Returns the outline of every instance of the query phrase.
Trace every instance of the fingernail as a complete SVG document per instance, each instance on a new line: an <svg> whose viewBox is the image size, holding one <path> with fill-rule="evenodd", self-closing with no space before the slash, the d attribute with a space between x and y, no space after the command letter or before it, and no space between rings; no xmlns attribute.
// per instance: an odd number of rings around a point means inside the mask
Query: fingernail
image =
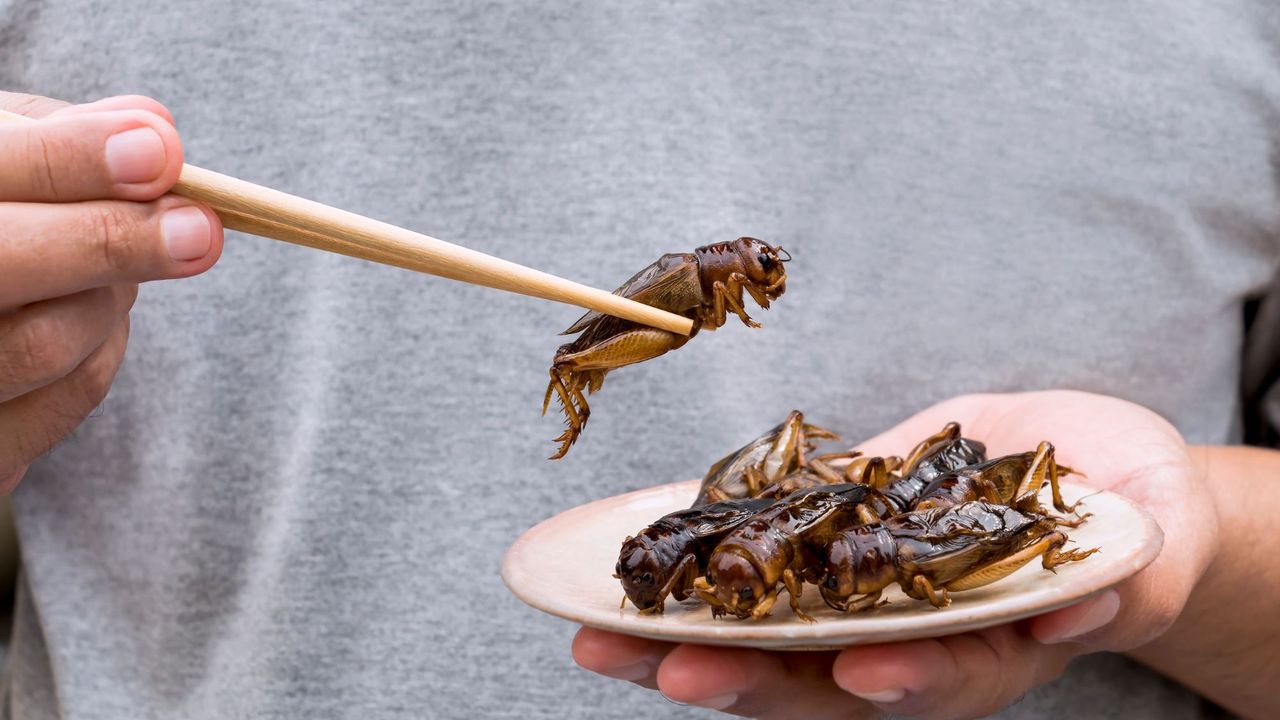
<svg viewBox="0 0 1280 720"><path fill-rule="evenodd" d="M689 704L714 710L723 710L731 706L737 702L738 698L738 693L729 693L699 700L690 701Z"/></svg>
<svg viewBox="0 0 1280 720"><path fill-rule="evenodd" d="M163 239L168 253L172 260L180 262L202 258L209 252L211 245L211 229L209 221L204 212L198 208L189 206L166 211L162 217L161 226Z"/></svg>
<svg viewBox="0 0 1280 720"><path fill-rule="evenodd" d="M159 134L149 127L142 127L115 134L108 139L105 146L106 162L115 182L123 184L143 183L155 180L165 171L166 159L164 144Z"/></svg>
<svg viewBox="0 0 1280 720"><path fill-rule="evenodd" d="M904 688L891 688L874 692L851 692L851 694L875 704L891 704L901 701L905 696L906 692Z"/></svg>
<svg viewBox="0 0 1280 720"><path fill-rule="evenodd" d="M1094 631L1108 624L1114 619L1118 612L1120 601L1118 592L1114 590L1108 590L1097 598L1089 609L1071 626L1056 637L1044 638L1040 641L1048 644L1069 641Z"/></svg>

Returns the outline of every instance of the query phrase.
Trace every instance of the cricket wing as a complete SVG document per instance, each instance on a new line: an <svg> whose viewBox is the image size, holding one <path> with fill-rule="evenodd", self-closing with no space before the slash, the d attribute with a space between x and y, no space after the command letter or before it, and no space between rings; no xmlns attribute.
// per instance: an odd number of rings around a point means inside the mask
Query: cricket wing
<svg viewBox="0 0 1280 720"><path fill-rule="evenodd" d="M693 254L681 253L666 254L640 271L612 293L641 303L678 313L701 304L703 300L697 261ZM597 311L590 311L580 318L561 334L570 335L581 332L605 315Z"/></svg>

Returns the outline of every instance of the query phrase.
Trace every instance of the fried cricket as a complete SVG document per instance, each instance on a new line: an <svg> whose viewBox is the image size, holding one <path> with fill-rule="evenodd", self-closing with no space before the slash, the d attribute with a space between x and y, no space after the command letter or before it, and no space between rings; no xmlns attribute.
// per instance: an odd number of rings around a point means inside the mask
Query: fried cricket
<svg viewBox="0 0 1280 720"><path fill-rule="evenodd" d="M758 496L765 488L802 469L806 464L806 454L814 450L814 440L839 440L838 436L828 430L805 423L803 413L794 409L782 423L715 463L708 471L704 478L694 505L733 499Z"/></svg>
<svg viewBox="0 0 1280 720"><path fill-rule="evenodd" d="M864 610L878 605L883 589L896 581L909 597L926 600L936 607L946 607L951 602L949 593L973 589L998 581L1040 556L1043 567L1049 571L1064 563L1083 560L1098 549L1062 551L1069 537L1059 529L1060 521L1041 512L1038 497L1040 489L1035 473L1027 473L1010 504L995 504L981 500L900 514L882 521L842 530L827 544L818 585L825 602L833 608L846 611Z"/></svg>
<svg viewBox="0 0 1280 720"><path fill-rule="evenodd" d="M722 538L757 513L773 504L771 499L737 499L698 506L670 513L623 542L614 576L620 580L624 590L623 606L628 599L644 614L661 614L668 595L682 601L689 595L695 579L706 571L708 560L713 549Z"/></svg>
<svg viewBox="0 0 1280 720"><path fill-rule="evenodd" d="M561 334L579 336L558 349L549 372L550 380L543 402L544 415L554 394L564 410L567 428L555 441L561 444L552 459L562 458L582 432L591 412L585 396L599 390L607 373L613 369L655 358L683 345L701 329L713 330L723 325L731 311L750 327L760 327L744 310L744 290L764 310L785 291L786 272L784 266L790 255L757 239L746 237L697 248L691 253L667 254L639 272L614 292L619 295L693 319L693 329L688 337L596 312L588 312Z"/></svg>

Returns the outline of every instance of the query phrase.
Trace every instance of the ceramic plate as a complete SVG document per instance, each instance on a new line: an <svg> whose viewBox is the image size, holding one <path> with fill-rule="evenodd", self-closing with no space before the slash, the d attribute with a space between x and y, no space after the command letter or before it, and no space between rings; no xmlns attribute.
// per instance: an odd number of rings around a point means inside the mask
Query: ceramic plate
<svg viewBox="0 0 1280 720"><path fill-rule="evenodd" d="M1087 495L1083 508L1095 514L1081 528L1067 531L1074 542L1066 547L1101 547L1101 551L1083 561L1062 565L1056 574L1043 570L1035 560L1005 579L980 589L953 594L951 606L942 610L906 597L895 585L885 593L891 603L868 612L847 615L826 607L814 586L807 584L800 606L818 621L808 625L794 617L784 592L769 617L756 621L731 618L713 619L708 605L689 600L682 603L667 599L665 614L641 616L630 602L620 611L621 585L612 575L622 540L670 511L689 506L699 486L698 480L655 487L592 502L561 513L524 533L507 551L502 568L503 581L515 595L534 608L587 626L663 640L776 649L815 649L952 634L1013 621L1059 608L1100 592L1138 572L1155 558L1162 544L1162 531L1147 513L1126 497L1063 481L1063 492L1068 503Z"/></svg>

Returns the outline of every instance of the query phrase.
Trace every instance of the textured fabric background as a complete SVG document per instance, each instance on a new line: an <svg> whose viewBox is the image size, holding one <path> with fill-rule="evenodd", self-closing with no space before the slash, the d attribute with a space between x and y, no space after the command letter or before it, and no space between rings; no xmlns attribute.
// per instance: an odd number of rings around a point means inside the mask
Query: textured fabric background
<svg viewBox="0 0 1280 720"><path fill-rule="evenodd" d="M547 462L560 421L537 416L550 358L577 310L233 234L220 265L201 278L143 288L126 366L102 411L32 471L15 497L26 570L8 675L7 708L16 717L123 718L377 717L612 718L703 716L648 692L576 670L567 651L574 627L522 606L498 580L501 552L523 530L555 512L591 499L695 475L795 407L851 438L867 436L934 402L959 393L1064 387L1114 394L1155 408L1197 443L1237 440L1244 302L1264 289L1280 263L1277 149L1280 138L1280 18L1270 2L968 3L860 3L790 9L775 3L111 2L100 0L0 0L0 86L81 101L123 92L149 93L174 109L191 162L409 227L594 285L612 287L661 254L751 233L792 250L789 288L756 333L733 323L670 356L610 375L584 438L564 462ZM1195 696L1117 656L1079 661L1060 682L1037 689L1003 716L1194 718L1203 712Z"/></svg>

